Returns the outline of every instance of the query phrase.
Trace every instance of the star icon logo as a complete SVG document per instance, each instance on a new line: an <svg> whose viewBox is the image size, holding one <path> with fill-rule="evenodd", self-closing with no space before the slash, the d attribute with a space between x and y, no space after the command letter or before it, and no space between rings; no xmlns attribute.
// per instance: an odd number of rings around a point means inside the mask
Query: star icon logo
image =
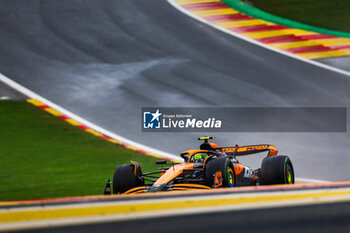
<svg viewBox="0 0 350 233"><path fill-rule="evenodd" d="M163 115L158 108L156 111L155 109L152 111L144 111L143 109L143 129L160 129L162 124L161 123L161 116Z"/></svg>
<svg viewBox="0 0 350 233"><path fill-rule="evenodd" d="M159 121L159 116L163 115L161 114L163 113L159 113L159 109L156 109L158 110L154 113L151 113L152 117L151 123L152 122L155 120Z"/></svg>

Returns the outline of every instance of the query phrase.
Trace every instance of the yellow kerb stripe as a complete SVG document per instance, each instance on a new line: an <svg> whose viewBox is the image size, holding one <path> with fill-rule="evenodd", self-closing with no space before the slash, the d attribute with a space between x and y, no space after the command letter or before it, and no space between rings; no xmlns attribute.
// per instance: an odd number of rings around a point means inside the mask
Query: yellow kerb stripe
<svg viewBox="0 0 350 233"><path fill-rule="evenodd" d="M80 123L72 119L66 119L65 121L74 126L82 125Z"/></svg>
<svg viewBox="0 0 350 233"><path fill-rule="evenodd" d="M36 106L40 106L45 105L45 104L38 100L34 99L27 99L27 103L28 102Z"/></svg>
<svg viewBox="0 0 350 233"><path fill-rule="evenodd" d="M231 9L219 9L201 10L196 10L191 12L199 16L204 17L215 16L220 15L235 14L239 13L239 12L235 10L230 8Z"/></svg>
<svg viewBox="0 0 350 233"><path fill-rule="evenodd" d="M281 30L269 31L257 32L241 33L244 35L251 38L256 39L260 39L264 38L280 36L287 35L308 35L317 34L315 33L297 29L283 29Z"/></svg>
<svg viewBox="0 0 350 233"><path fill-rule="evenodd" d="M31 210L19 209L20 210L13 209L0 212L0 222L3 223L27 221L52 219L82 217L104 215L120 215L134 213L140 213L150 211L155 211L174 210L181 209L185 211L187 209L211 207L230 206L237 206L245 204L270 204L291 201L305 200L309 202L314 202L316 203L324 198L340 198L343 200L350 200L350 190L342 191L328 191L320 192L298 193L280 195L260 196L243 196L215 199L192 199L169 201L170 202L156 201L152 202L127 204L119 203L109 203L102 205L90 206L45 207Z"/></svg>
<svg viewBox="0 0 350 233"><path fill-rule="evenodd" d="M90 133L96 136L102 136L103 134L97 132L97 131L90 129L85 129L85 131Z"/></svg>
<svg viewBox="0 0 350 233"><path fill-rule="evenodd" d="M55 116L60 116L63 114L59 112L54 109L51 108L48 108L44 109L44 110Z"/></svg>
<svg viewBox="0 0 350 233"><path fill-rule="evenodd" d="M259 20L255 19L257 20L246 20L234 21L216 22L215 24L222 27L227 28L233 28L238 27L251 26L262 25L266 25L266 24L263 20Z"/></svg>
<svg viewBox="0 0 350 233"><path fill-rule="evenodd" d="M138 148L131 146L127 145L129 146L125 146L125 148L135 151L139 149Z"/></svg>
<svg viewBox="0 0 350 233"><path fill-rule="evenodd" d="M282 49L286 49L295 48L311 46L321 45L322 44L312 41L298 41L296 42L278 43L272 43L268 45L270 45L277 48Z"/></svg>
<svg viewBox="0 0 350 233"><path fill-rule="evenodd" d="M114 139L108 139L108 141L116 144L120 144L122 143Z"/></svg>
<svg viewBox="0 0 350 233"><path fill-rule="evenodd" d="M305 58L312 59L317 59L331 57L349 56L350 54L350 52L345 51L341 50L343 51L327 51L321 52L305 53L296 54L298 55Z"/></svg>
<svg viewBox="0 0 350 233"><path fill-rule="evenodd" d="M341 45L350 44L350 39L346 38L336 38L332 39L326 39L312 40L321 44L326 46L331 45Z"/></svg>

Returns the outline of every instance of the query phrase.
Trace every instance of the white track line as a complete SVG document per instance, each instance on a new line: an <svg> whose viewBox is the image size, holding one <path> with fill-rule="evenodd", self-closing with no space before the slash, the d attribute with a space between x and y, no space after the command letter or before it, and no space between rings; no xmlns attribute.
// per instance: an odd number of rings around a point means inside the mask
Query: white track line
<svg viewBox="0 0 350 233"><path fill-rule="evenodd" d="M199 21L216 29L236 37L254 44L265 48L284 55L288 56L307 63L326 69L335 72L348 76L350 76L350 72L334 67L325 64L312 60L307 59L287 52L277 49L260 42L246 37L242 35L229 30L212 23L200 17L193 14L189 11L185 9L173 0L167 0L171 5L183 13Z"/></svg>
<svg viewBox="0 0 350 233"><path fill-rule="evenodd" d="M55 104L25 87L12 80L0 73L0 81L4 83L14 89L26 96L30 98L36 99L42 102L56 110L73 119L89 127L90 128L110 137L121 142L129 145L143 150L147 152L162 156L167 159L182 161L178 156L165 152L152 148L146 146L127 139L121 136L111 132L94 124L71 112L56 104ZM328 182L328 181L303 178L297 178L295 179L302 182L319 183Z"/></svg>
<svg viewBox="0 0 350 233"><path fill-rule="evenodd" d="M146 146L130 140L123 137L94 124L71 112L56 104L37 94L25 87L15 82L2 74L0 74L0 81L4 83L14 89L26 96L30 98L39 100L40 101L67 116L92 129L97 131L116 140L131 146L145 151L149 153L155 154L168 159L174 160L181 161L181 157L165 152Z"/></svg>
<svg viewBox="0 0 350 233"><path fill-rule="evenodd" d="M295 178L295 181L298 183L326 183L331 181L320 180L316 179L302 178Z"/></svg>

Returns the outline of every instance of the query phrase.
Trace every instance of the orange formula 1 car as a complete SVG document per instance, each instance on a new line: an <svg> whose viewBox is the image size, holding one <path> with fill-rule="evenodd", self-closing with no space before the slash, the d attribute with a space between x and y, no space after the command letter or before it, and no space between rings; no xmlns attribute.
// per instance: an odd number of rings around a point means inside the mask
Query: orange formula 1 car
<svg viewBox="0 0 350 233"><path fill-rule="evenodd" d="M184 151L180 156L184 159L184 163L178 163L166 162L164 159L155 163L166 165L158 171L147 173L142 173L141 166L136 162L131 161L131 164L121 165L116 168L113 179L113 193L127 194L179 190L208 189L215 188L260 185L279 184L294 184L294 172L292 163L288 156L282 155L277 155L278 152L273 145L257 145L226 147L220 147L214 143L207 142L215 137L202 137L198 140L204 140L204 143L200 145L200 149ZM264 152L268 152L268 156L263 159L261 168L255 169L242 165L237 159L237 157L256 153Z"/></svg>

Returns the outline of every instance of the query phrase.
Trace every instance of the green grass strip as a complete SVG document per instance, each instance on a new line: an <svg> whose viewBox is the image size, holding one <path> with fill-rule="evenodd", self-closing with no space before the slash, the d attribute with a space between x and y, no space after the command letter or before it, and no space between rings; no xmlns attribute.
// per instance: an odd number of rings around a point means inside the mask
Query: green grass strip
<svg viewBox="0 0 350 233"><path fill-rule="evenodd" d="M127 149L121 146L103 140L85 132L78 127L74 127L60 119L24 101L0 101L0 195L0 201L74 196L95 195L102 194L107 178L112 178L117 165L128 163L132 160L139 162L144 171L151 171L157 168L155 164L156 159Z"/></svg>
<svg viewBox="0 0 350 233"><path fill-rule="evenodd" d="M275 23L281 25L289 27L294 28L310 31L341 37L345 37L350 38L350 33L327 29L309 25L280 17L275 15L270 14L266 12L249 5L248 5L240 0L222 0L222 2L231 7L247 15L267 21ZM314 12L310 12L311 15Z"/></svg>

